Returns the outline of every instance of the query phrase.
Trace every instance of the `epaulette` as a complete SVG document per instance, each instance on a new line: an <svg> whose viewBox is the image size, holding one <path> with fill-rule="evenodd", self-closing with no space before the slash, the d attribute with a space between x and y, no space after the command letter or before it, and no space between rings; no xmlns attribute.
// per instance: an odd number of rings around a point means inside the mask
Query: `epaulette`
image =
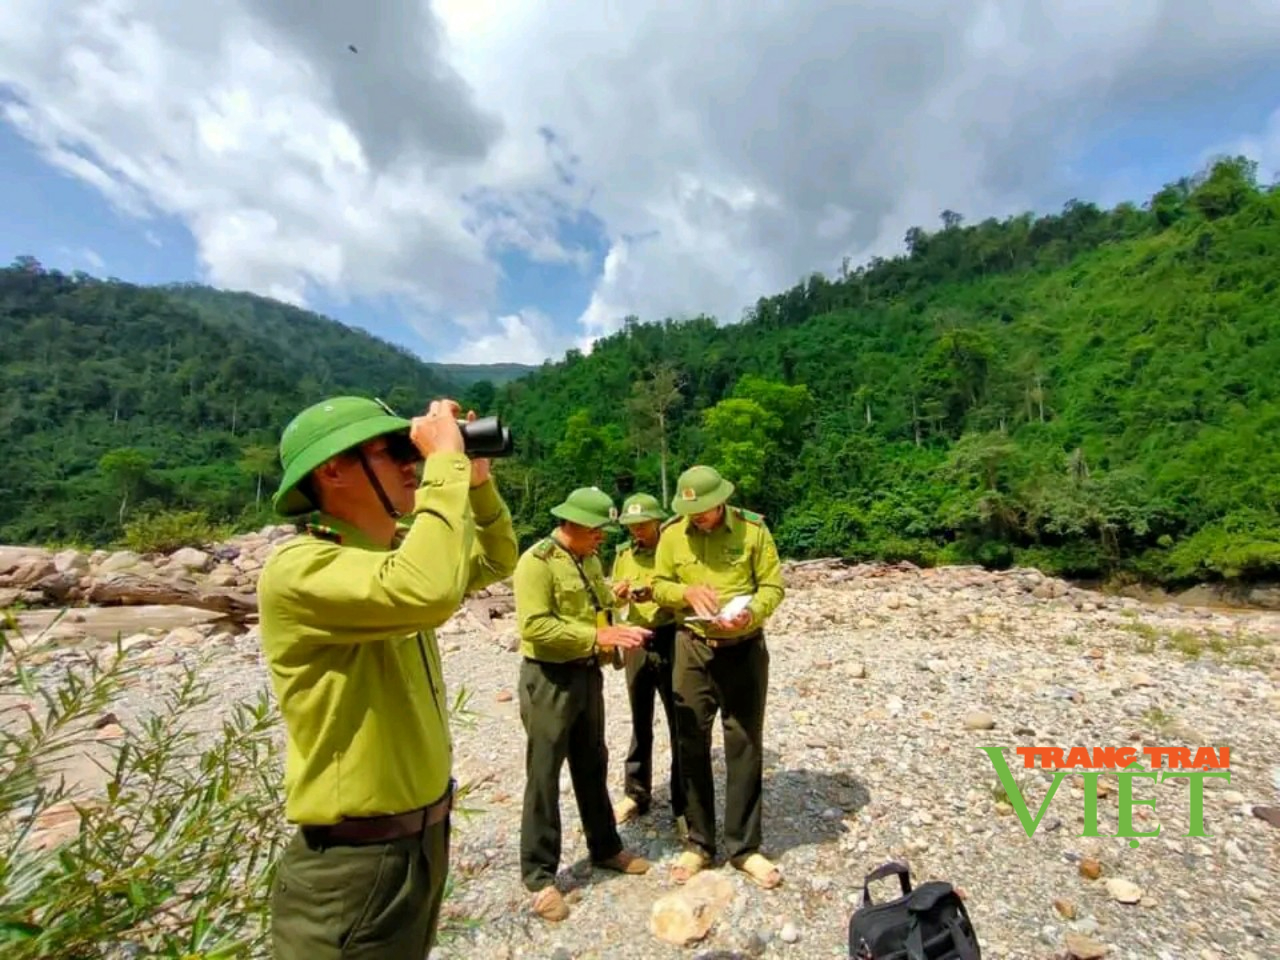
<svg viewBox="0 0 1280 960"><path fill-rule="evenodd" d="M304 532L319 539L330 541L339 544L343 542L341 534L335 529L327 525L319 523L308 523L303 526Z"/></svg>
<svg viewBox="0 0 1280 960"><path fill-rule="evenodd" d="M555 550L555 546L549 538L544 538L531 548L532 555L540 559L544 560L550 557Z"/></svg>
<svg viewBox="0 0 1280 960"><path fill-rule="evenodd" d="M660 524L660 531L664 531L669 527L684 519L680 515L676 514L669 517Z"/></svg>
<svg viewBox="0 0 1280 960"><path fill-rule="evenodd" d="M629 541L618 544L615 549L615 555L620 556L625 553L631 551L632 547L632 543Z"/></svg>
<svg viewBox="0 0 1280 960"><path fill-rule="evenodd" d="M735 508L738 515L743 519L750 523L758 525L763 525L765 521L763 515L759 513L742 508Z"/></svg>

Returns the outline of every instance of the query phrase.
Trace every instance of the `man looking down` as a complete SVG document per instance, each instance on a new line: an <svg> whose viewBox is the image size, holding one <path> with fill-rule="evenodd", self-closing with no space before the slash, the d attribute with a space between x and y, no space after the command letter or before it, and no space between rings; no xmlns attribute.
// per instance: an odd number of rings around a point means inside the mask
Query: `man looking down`
<svg viewBox="0 0 1280 960"><path fill-rule="evenodd" d="M605 581L598 550L607 528L612 528L618 514L609 495L594 487L576 489L550 512L561 521L551 534L531 546L518 560L513 580L522 662L518 678L520 713L527 737L525 784L521 829L521 871L525 888L534 894L533 910L547 921L562 921L569 910L555 884L561 853L560 774L566 759L591 861L600 867L629 874L645 874L649 862L623 849L608 794L602 659L613 659L616 650L640 647L651 633L639 627L612 625L613 596Z"/></svg>
<svg viewBox="0 0 1280 960"><path fill-rule="evenodd" d="M656 548L666 515L657 499L645 493L635 493L624 502L618 521L628 529L629 542L618 548L611 573L613 594L627 606L626 622L652 630L654 634L644 648L627 652L625 664L627 688L632 717L632 735L625 768L624 797L615 808L615 818L619 824L645 814L650 807L652 790L653 716L655 692L662 703L671 747L669 787L672 812L680 836L686 834L684 790L680 772L672 684L676 621L672 612L653 601L651 585Z"/></svg>
<svg viewBox="0 0 1280 960"><path fill-rule="evenodd" d="M459 408L452 400L433 400L427 413L409 422L376 401L343 395L318 403L298 414L284 430L279 451L284 475L273 501L277 513L303 522L303 534L281 546L264 565L258 587L263 648L286 730L286 817L299 827L279 860L271 901L273 949L278 960L324 960L359 956L381 960L422 960L434 943L449 859L452 751L445 687L434 630L455 614L465 594L510 575L518 556L518 541L485 459L468 462L457 420Z"/></svg>
<svg viewBox="0 0 1280 960"><path fill-rule="evenodd" d="M713 861L716 850L715 792L711 756L712 726L718 711L722 718L726 763L725 836L730 862L763 888L772 888L782 881L778 869L759 853L762 829L763 729L770 661L762 626L785 597L780 560L771 534L760 515L726 504L735 487L710 466L690 467L678 479L672 508L682 518L665 528L657 546L652 590L656 602L677 612L683 621L675 649L674 682L681 769L687 794L688 848L673 866L672 879L681 884ZM736 597L746 605L733 616L720 617L723 606Z"/></svg>

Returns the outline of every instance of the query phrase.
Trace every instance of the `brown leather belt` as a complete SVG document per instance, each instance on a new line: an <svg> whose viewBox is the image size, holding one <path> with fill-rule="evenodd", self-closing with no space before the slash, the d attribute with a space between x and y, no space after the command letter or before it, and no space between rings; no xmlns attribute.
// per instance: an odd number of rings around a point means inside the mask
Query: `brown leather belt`
<svg viewBox="0 0 1280 960"><path fill-rule="evenodd" d="M763 630L758 630L752 633L736 637L716 638L710 638L694 632L686 627L682 631L693 639L713 649L728 648L759 639L763 634Z"/></svg>
<svg viewBox="0 0 1280 960"><path fill-rule="evenodd" d="M456 782L451 779L443 797L430 805L401 813L369 817L346 818L334 824L302 826L302 831L309 843L316 846L355 845L388 842L406 837L422 834L426 829L443 821L451 811Z"/></svg>

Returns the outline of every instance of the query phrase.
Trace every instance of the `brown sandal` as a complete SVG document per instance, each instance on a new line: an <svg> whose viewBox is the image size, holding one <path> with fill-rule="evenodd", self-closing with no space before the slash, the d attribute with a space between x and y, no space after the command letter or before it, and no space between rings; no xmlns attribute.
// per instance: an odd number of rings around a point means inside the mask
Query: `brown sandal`
<svg viewBox="0 0 1280 960"><path fill-rule="evenodd" d="M553 885L542 888L536 893L533 900L533 911L544 919L551 922L561 922L569 916L569 909L557 887Z"/></svg>
<svg viewBox="0 0 1280 960"><path fill-rule="evenodd" d="M626 874L637 875L647 873L651 866L647 859L624 849L614 856L606 860L596 862L594 866Z"/></svg>

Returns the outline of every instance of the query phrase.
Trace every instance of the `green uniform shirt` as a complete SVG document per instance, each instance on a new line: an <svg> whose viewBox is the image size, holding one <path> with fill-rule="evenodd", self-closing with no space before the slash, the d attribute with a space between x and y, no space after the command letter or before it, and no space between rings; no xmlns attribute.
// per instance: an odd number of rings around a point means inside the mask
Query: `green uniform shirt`
<svg viewBox="0 0 1280 960"><path fill-rule="evenodd" d="M491 480L470 491L470 463L463 453L441 453L428 457L413 511L395 549L369 542L359 531L323 513L317 520L319 535L301 535L278 548L262 569L258 589L263 649L286 727L286 817L297 824L328 824L343 818L402 812L429 804L445 793L451 773L452 752L446 692L434 630L452 616L466 593L508 576L519 553L510 513Z"/></svg>
<svg viewBox="0 0 1280 960"><path fill-rule="evenodd" d="M613 582L628 581L632 587L651 585L656 557L656 547L648 550L633 541L618 547L610 577ZM626 623L651 629L671 622L676 618L673 613L653 600L639 601L631 599L620 602L629 605Z"/></svg>
<svg viewBox="0 0 1280 960"><path fill-rule="evenodd" d="M703 533L683 517L664 529L656 551L653 578L654 598L660 604L676 611L681 620L692 614L683 597L685 586L704 584L716 588L721 606L735 595L753 595L748 608L753 617L747 627L737 630L721 629L700 621L687 624L688 628L711 639L746 635L759 629L784 598L785 588L775 543L762 517L737 507L726 506L723 523L709 533Z"/></svg>
<svg viewBox="0 0 1280 960"><path fill-rule="evenodd" d="M604 578L603 565L596 554L581 559L583 576L568 550L549 535L534 544L519 558L513 578L521 654L528 658L553 662L567 662L596 654L597 609L610 612L617 604Z"/></svg>

